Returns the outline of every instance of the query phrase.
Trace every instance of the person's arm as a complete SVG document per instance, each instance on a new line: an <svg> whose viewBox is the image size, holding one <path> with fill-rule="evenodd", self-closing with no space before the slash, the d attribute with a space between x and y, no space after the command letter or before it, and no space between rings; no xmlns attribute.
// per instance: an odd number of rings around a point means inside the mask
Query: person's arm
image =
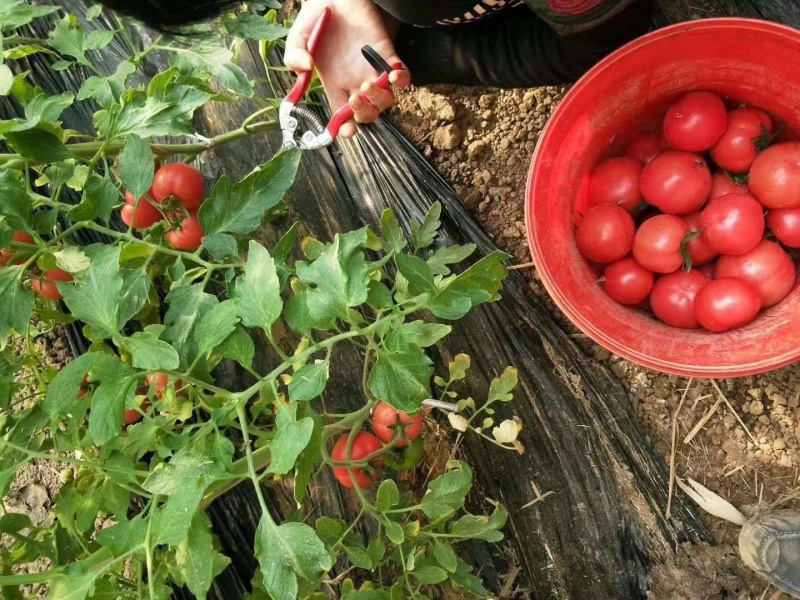
<svg viewBox="0 0 800 600"><path fill-rule="evenodd" d="M483 85L509 88L559 84L573 82L607 54L648 29L652 4L650 0L638 0L616 16L599 26L587 31L571 35L561 35L526 6L510 9L490 18L466 25L425 28L402 26L397 33L396 46L398 54L412 74L412 83L419 85L438 83L469 85Z"/></svg>

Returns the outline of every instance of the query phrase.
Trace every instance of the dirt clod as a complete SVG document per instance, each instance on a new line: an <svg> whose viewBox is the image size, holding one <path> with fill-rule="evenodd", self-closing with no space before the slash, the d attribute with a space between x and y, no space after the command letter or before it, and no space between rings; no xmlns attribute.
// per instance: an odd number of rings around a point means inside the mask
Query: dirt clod
<svg viewBox="0 0 800 600"><path fill-rule="evenodd" d="M457 124L449 124L439 128L434 132L433 139L433 147L439 150L451 150L459 146L464 138L461 130Z"/></svg>

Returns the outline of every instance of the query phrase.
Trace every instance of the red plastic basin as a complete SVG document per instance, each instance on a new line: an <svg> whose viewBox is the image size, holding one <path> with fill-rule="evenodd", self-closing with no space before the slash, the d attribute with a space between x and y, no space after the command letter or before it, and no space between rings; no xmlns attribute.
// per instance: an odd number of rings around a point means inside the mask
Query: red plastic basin
<svg viewBox="0 0 800 600"><path fill-rule="evenodd" d="M575 325L603 347L638 364L672 374L699 377L728 377L762 373L794 362L800 358L800 293L797 286L786 300L765 311L749 326L723 334L673 328L660 323L647 313L619 305L609 298L597 282L598 272L579 255L574 239L573 209L584 201L589 172L600 160L613 154L640 131L658 124L670 103L687 90L712 90L730 102L760 106L786 122L786 136L796 139L800 124L800 31L780 25L751 19L723 18L694 21L667 27L634 40L599 63L572 88L554 112L538 143L529 176L526 204L527 235L534 259L544 285L560 308Z"/></svg>

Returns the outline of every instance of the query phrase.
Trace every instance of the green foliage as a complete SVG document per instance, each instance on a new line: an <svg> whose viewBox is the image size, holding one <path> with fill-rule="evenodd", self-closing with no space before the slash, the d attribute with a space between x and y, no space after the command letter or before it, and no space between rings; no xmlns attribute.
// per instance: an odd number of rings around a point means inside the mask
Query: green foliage
<svg viewBox="0 0 800 600"><path fill-rule="evenodd" d="M49 585L52 598L168 598L172 583L203 599L230 560L222 553L204 508L233 485L254 485L262 513L253 546L260 567L251 597L318 600L322 589L338 587L339 597L356 600L438 597L427 586L452 586L483 597L489 594L452 546L465 539L499 540L508 514L498 505L487 515L467 513L464 504L473 482L468 465L454 461L423 490L401 490L384 467L378 489L355 491L363 508L356 520L371 519L377 535L365 540L356 526L330 515L313 522L306 498L321 468L329 469L332 437L361 430L378 400L415 414L431 397L458 398L454 387L465 377L470 360L459 355L449 366L449 380L434 375L437 367L426 351L446 337L452 328L433 319L456 320L481 303L498 300L507 256L498 252L463 267L475 246L434 247L440 225L440 205L406 233L391 210L383 214L379 228L337 233L331 240L301 239L296 222L271 249L250 237L279 214L302 159L299 151L280 152L238 181L222 173L197 213L205 235L197 252L177 251L164 240L168 224L120 231L108 226L127 189L137 199L149 194L159 160L192 160L211 148L276 128L269 111L260 111L260 121L197 143L174 138L194 133L193 117L208 103L254 97L254 81L235 62L246 39L259 40L265 53L288 34L274 12L229 12L212 31L188 40L163 38L121 60L112 74L103 74L92 61L110 43L129 47L128 23L121 19L117 30L86 32L74 15L58 14L47 39L28 40L17 29L61 9L1 0L0 12L5 62L44 52L55 57L54 69L90 73L76 94L48 95L0 61L0 90L25 108L22 117L0 121L0 136L13 152L0 155L0 247L15 254L0 266L0 490L5 496L17 472L33 459L70 462L54 506L52 524L36 526L22 515L0 515L0 530L10 538L0 549L0 589L4 597L18 597L21 584ZM35 339L62 323L74 323L91 343L89 351L57 371L43 363ZM341 357L351 345L363 361L363 401L358 409L345 415L329 412L342 385ZM511 398L517 375L510 369L495 380L481 409L470 398L458 401L458 416L474 431L491 440L472 420ZM290 484L298 510L278 522L261 485L264 479ZM70 131L60 121L69 106L86 101L98 104L93 131ZM415 467L425 446L419 439L402 455L390 444L377 451L395 471ZM57 282L60 304L33 293L45 272L59 267L74 279ZM217 381L217 366L226 359L238 363L250 381L232 390ZM171 67L147 80L139 67L150 52L166 55ZM10 567L42 558L50 560L50 572L15 576ZM331 568L340 562L356 568L355 580L332 580ZM512 449L513 426L502 422L496 444ZM85 232L103 233L111 242L83 246ZM16 230L33 233L34 245L11 243ZM85 18L97 19L101 8L92 7ZM273 99L254 98L258 105L274 105ZM175 204L159 207L174 218ZM74 191L75 204L65 201L66 190Z"/></svg>

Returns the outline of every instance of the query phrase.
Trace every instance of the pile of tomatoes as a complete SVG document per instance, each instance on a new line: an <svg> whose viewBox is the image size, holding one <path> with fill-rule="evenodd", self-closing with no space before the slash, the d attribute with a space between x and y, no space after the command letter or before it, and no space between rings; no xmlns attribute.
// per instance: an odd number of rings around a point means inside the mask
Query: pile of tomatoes
<svg viewBox="0 0 800 600"><path fill-rule="evenodd" d="M410 415L384 402L379 402L373 410L370 421L373 433L360 431L353 437L349 457L347 451L349 433L341 435L336 441L331 452L331 459L336 462L350 462L369 461L369 468L352 467L352 478L347 466L333 467L333 474L343 487L352 488L357 485L361 488L367 488L380 476L377 470L383 465L386 458L387 465L399 471L414 468L423 454L422 440L420 436L423 424L422 414ZM387 449L385 445L403 450L399 458L394 453L380 452Z"/></svg>
<svg viewBox="0 0 800 600"><path fill-rule="evenodd" d="M800 248L800 142L773 143L779 131L768 112L756 107L727 108L722 98L705 91L687 93L669 108L660 129L641 133L626 145L622 155L601 162L591 174L588 187L588 209L577 218L576 239L579 252L603 270L601 281L607 295L620 304L647 309L669 326L721 332L745 326L763 309L782 301L795 286L796 266L785 248Z"/></svg>
<svg viewBox="0 0 800 600"><path fill-rule="evenodd" d="M191 251L199 249L204 234L197 213L205 197L205 183L202 176L195 168L183 163L170 163L162 166L156 171L151 190L137 201L128 190L125 194L125 203L121 210L121 217L124 223L136 229L146 229L165 219L170 223L170 228L165 235L166 240L176 249Z"/></svg>

